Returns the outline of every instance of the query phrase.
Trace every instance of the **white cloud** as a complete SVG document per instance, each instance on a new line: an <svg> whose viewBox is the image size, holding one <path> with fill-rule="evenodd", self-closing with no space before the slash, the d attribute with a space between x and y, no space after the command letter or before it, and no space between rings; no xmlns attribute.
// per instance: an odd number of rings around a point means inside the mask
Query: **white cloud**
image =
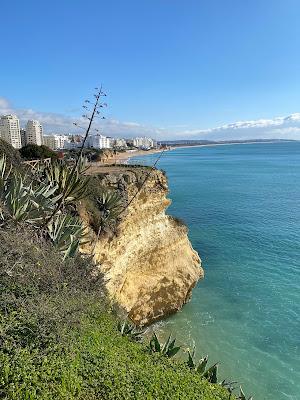
<svg viewBox="0 0 300 400"><path fill-rule="evenodd" d="M240 121L220 126L212 129L200 130L195 129L178 132L178 136L184 136L185 138L196 139L224 140L245 139L245 140L259 138L272 139L270 138L279 139L279 138L286 139L300 139L300 113L295 113L285 117L276 117L272 119L264 119Z"/></svg>
<svg viewBox="0 0 300 400"><path fill-rule="evenodd" d="M106 135L115 136L131 137L145 135L156 137L159 139L196 139L219 140L252 139L259 138L272 139L270 138L300 139L300 113L295 113L284 117L276 117L272 119L265 119L238 121L233 123L226 124L210 129L189 129L185 126L175 125L167 128L161 127L146 126L134 121L122 121L115 119L96 120L93 127ZM38 119L43 125L46 133L74 133L83 131L74 126L73 121L83 125L87 122L81 117L78 119L67 115L56 113L42 112L30 109L18 109L13 107L7 99L0 97L0 114L15 113L20 119L21 125L25 126L28 119Z"/></svg>

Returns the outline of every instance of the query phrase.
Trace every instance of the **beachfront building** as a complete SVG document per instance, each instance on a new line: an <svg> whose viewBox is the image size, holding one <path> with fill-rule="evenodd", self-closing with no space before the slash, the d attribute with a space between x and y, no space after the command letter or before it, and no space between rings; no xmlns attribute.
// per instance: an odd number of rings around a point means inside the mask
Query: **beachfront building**
<svg viewBox="0 0 300 400"><path fill-rule="evenodd" d="M114 139L114 146L118 148L127 148L127 144L125 139L121 138L118 138Z"/></svg>
<svg viewBox="0 0 300 400"><path fill-rule="evenodd" d="M98 134L97 135L93 135L87 138L87 147L90 147L100 149L110 148L112 147L111 138Z"/></svg>
<svg viewBox="0 0 300 400"><path fill-rule="evenodd" d="M26 129L25 140L26 144L34 144L40 146L43 144L43 130L42 126L39 121L35 120L28 120L26 127Z"/></svg>
<svg viewBox="0 0 300 400"><path fill-rule="evenodd" d="M70 139L69 135L59 135L55 134L54 136L55 146L55 150L63 149L67 148L69 141L70 143Z"/></svg>
<svg viewBox="0 0 300 400"><path fill-rule="evenodd" d="M143 149L150 149L154 147L154 143L153 139L146 137L138 137L133 139L133 143L134 147L140 148Z"/></svg>
<svg viewBox="0 0 300 400"><path fill-rule="evenodd" d="M64 135L55 134L51 135L44 135L43 138L43 144L50 148L54 150L60 150L68 148L68 146L71 137L68 135Z"/></svg>
<svg viewBox="0 0 300 400"><path fill-rule="evenodd" d="M0 137L7 142L11 144L14 148L18 149L22 147L20 131L20 127L19 120L16 115L10 115L12 114L8 115L5 115L1 116L0 121Z"/></svg>
<svg viewBox="0 0 300 400"><path fill-rule="evenodd" d="M55 150L55 140L54 135L43 135L43 144L53 150Z"/></svg>
<svg viewBox="0 0 300 400"><path fill-rule="evenodd" d="M73 150L78 149L82 146L83 140L84 138L80 135L71 135L70 137L69 135L69 140L65 142L65 146L64 148L69 150Z"/></svg>

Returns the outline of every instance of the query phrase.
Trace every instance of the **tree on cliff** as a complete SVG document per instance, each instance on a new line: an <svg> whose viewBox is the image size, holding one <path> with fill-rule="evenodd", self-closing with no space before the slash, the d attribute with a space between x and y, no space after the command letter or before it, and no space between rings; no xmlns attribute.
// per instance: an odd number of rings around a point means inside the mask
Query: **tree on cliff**
<svg viewBox="0 0 300 400"><path fill-rule="evenodd" d="M32 144L27 144L27 145L23 147L19 150L22 157L23 158L27 160L46 159L46 158L57 159L58 157L57 153L48 147L44 145L38 146L40 145Z"/></svg>

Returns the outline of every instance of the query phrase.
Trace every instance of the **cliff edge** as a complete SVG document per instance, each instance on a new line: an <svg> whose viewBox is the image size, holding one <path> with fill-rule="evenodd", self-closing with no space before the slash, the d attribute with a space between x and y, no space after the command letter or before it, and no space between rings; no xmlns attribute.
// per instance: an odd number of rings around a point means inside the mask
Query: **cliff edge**
<svg viewBox="0 0 300 400"><path fill-rule="evenodd" d="M131 320L138 325L146 325L177 311L189 300L192 290L198 280L203 277L203 270L201 266L201 261L197 253L192 247L188 238L186 226L178 220L164 213L171 202L167 197L168 191L167 180L163 172L154 169L139 193L126 211L118 226L116 234L100 236L95 246L95 259L104 275L106 288L111 297L125 310ZM135 195L150 169L144 168L123 168L119 170L97 175L99 185L112 187L122 192L127 202ZM82 217L86 220L89 214L81 212Z"/></svg>

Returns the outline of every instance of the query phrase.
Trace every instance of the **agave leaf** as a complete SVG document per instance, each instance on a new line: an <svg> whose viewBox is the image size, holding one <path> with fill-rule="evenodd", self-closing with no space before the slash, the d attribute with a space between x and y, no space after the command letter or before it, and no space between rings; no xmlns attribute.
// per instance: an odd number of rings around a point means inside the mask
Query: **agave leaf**
<svg viewBox="0 0 300 400"><path fill-rule="evenodd" d="M168 339L166 341L162 346L161 350L162 354L165 354L168 350L171 338L171 335L169 335Z"/></svg>
<svg viewBox="0 0 300 400"><path fill-rule="evenodd" d="M150 341L150 349L155 352L161 352L161 346L159 341L155 332L154 332L152 337Z"/></svg>
<svg viewBox="0 0 300 400"><path fill-rule="evenodd" d="M74 257L78 251L79 247L82 242L82 240L85 236L85 230L83 225L81 221L78 217L74 217L70 215L63 215L59 214L53 219L48 223L47 227L49 236L55 246L64 254L64 258L69 257Z"/></svg>
<svg viewBox="0 0 300 400"><path fill-rule="evenodd" d="M196 369L196 371L200 373L201 374L203 374L205 370L208 360L208 356L203 357L205 358L200 359L200 360Z"/></svg>
<svg viewBox="0 0 300 400"><path fill-rule="evenodd" d="M176 346L178 347L173 347L173 348L168 350L166 354L169 358L170 358L176 355L180 349L182 347L180 346Z"/></svg>
<svg viewBox="0 0 300 400"><path fill-rule="evenodd" d="M190 369L196 369L196 365L194 360L195 354L195 346L193 350L191 354L189 350L188 353L188 357L187 364Z"/></svg>
<svg viewBox="0 0 300 400"><path fill-rule="evenodd" d="M175 339L168 345L168 349L170 350L174 348L175 343L176 339Z"/></svg>
<svg viewBox="0 0 300 400"><path fill-rule="evenodd" d="M217 365L218 365L217 363L213 365L202 374L202 377L206 379L207 380L212 383L211 380L216 378L215 377L217 373Z"/></svg>

